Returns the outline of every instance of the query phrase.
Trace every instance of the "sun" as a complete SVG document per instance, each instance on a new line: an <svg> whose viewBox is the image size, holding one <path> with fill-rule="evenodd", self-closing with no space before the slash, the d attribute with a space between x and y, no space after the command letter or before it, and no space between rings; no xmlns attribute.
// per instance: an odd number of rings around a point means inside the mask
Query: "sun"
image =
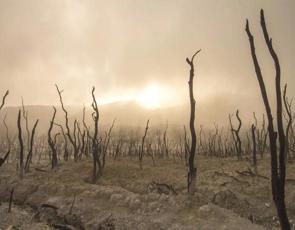
<svg viewBox="0 0 295 230"><path fill-rule="evenodd" d="M154 109L160 106L160 90L157 84L151 84L145 88L138 94L137 98L137 102L141 105L149 109Z"/></svg>

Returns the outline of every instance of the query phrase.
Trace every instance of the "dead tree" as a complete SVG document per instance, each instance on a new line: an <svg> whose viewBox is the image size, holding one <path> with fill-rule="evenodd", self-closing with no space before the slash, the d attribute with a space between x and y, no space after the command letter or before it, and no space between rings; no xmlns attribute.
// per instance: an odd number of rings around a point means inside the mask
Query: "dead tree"
<svg viewBox="0 0 295 230"><path fill-rule="evenodd" d="M79 150L74 138L71 134L70 130L69 125L68 113L64 106L62 98L62 95L61 95L63 91L59 90L58 86L56 85L55 84L58 93L62 109L65 115L65 122L66 130L66 134L70 141L73 147L74 151L74 160L76 161L78 160L78 156Z"/></svg>
<svg viewBox="0 0 295 230"><path fill-rule="evenodd" d="M253 124L252 123L251 130L252 136L252 140L253 150L252 148L253 154L253 166L255 174L257 174L257 164L256 149L256 139L255 132L256 126Z"/></svg>
<svg viewBox="0 0 295 230"><path fill-rule="evenodd" d="M290 230L290 225L287 213L285 202L285 180L286 174L285 151L286 146L282 115L283 113L282 108L281 81L281 72L279 60L277 55L273 48L272 40L269 36L266 25L264 16L264 12L262 9L260 12L260 21L265 41L271 56L274 62L276 75L275 80L277 115L276 113L277 126L278 132L276 132L274 126L272 113L266 89L261 70L256 54L254 40L254 38L250 31L249 26L248 19L246 22L246 27L245 29L249 39L250 48L254 66L262 97L266 111L268 120L269 142L270 146L271 158L271 181L273 200L276 206L277 211L281 227L281 229ZM277 135L279 140L279 148L277 148Z"/></svg>
<svg viewBox="0 0 295 230"><path fill-rule="evenodd" d="M189 141L187 137L186 127L184 125L184 154L185 162L185 166L188 167L189 163L189 156L190 150L189 145Z"/></svg>
<svg viewBox="0 0 295 230"><path fill-rule="evenodd" d="M290 146L289 141L290 133L292 126L293 122L292 107L292 99L289 103L289 101L286 95L287 88L287 84L285 84L283 95L284 104L286 113L287 115L286 119L287 123L286 132L286 149L285 147L286 154L286 158L289 158L290 160L290 153L289 155L290 150Z"/></svg>
<svg viewBox="0 0 295 230"><path fill-rule="evenodd" d="M51 150L52 155L51 159L51 163L52 169L56 167L58 164L57 154L57 150L55 144L56 144L54 139L53 139L51 134L53 127L56 114L56 109L57 108L53 107L54 113L53 111L52 121L51 119L50 124L48 132L48 144Z"/></svg>
<svg viewBox="0 0 295 230"><path fill-rule="evenodd" d="M21 179L23 178L24 170L24 148L22 136L21 119L21 110L19 110L17 122L18 132L18 138L20 147L19 150L20 151L19 154L19 175Z"/></svg>
<svg viewBox="0 0 295 230"><path fill-rule="evenodd" d="M28 173L29 171L30 165L32 161L33 152L34 142L35 131L38 124L39 120L37 119L33 127L31 136L28 139L30 140L29 151L26 159L25 168L25 173Z"/></svg>
<svg viewBox="0 0 295 230"><path fill-rule="evenodd" d="M142 138L141 148L138 154L139 160L139 167L141 171L143 169L142 165L142 161L144 153L144 149L146 136L149 128L149 120L147 120L146 126L144 134Z"/></svg>
<svg viewBox="0 0 295 230"><path fill-rule="evenodd" d="M98 138L98 131L99 113L98 108L96 100L94 93L95 91L95 87L93 87L92 92L92 97L93 101L92 103L92 107L94 111L92 114L92 116L94 123L94 131L92 139L92 149L93 161L93 165L92 182L95 183L96 183L98 179L102 176L103 169L100 157L100 151L99 146L101 142Z"/></svg>
<svg viewBox="0 0 295 230"><path fill-rule="evenodd" d="M8 162L8 158L11 150L11 141L9 136L8 127L6 123L6 116L5 114L3 121L3 123L6 129L6 137L7 141L8 149L5 155L4 154L4 158L0 158L0 167L4 164L7 159Z"/></svg>
<svg viewBox="0 0 295 230"><path fill-rule="evenodd" d="M0 158L0 167L4 164L6 160L7 160L11 150L10 147L9 148L4 157L5 158Z"/></svg>
<svg viewBox="0 0 295 230"><path fill-rule="evenodd" d="M4 107L6 98L9 94L9 90L8 89L2 98L2 102L0 106L0 110Z"/></svg>
<svg viewBox="0 0 295 230"><path fill-rule="evenodd" d="M196 147L197 141L195 127L194 125L195 121L195 106L196 102L194 96L193 89L194 69L194 60L195 56L202 50L198 50L191 58L192 59L186 58L186 62L189 64L190 68L189 83L188 81L189 87L190 107L190 121L189 126L190 124L191 140L191 145L188 164L189 166L188 171L187 182L188 194L193 195L195 191L196 187L197 169L195 166L195 162Z"/></svg>
<svg viewBox="0 0 295 230"><path fill-rule="evenodd" d="M167 132L168 128L168 124L167 122L165 130L163 134L163 141L164 147L163 145L164 149L164 154L168 160L169 158L169 154L168 143Z"/></svg>
<svg viewBox="0 0 295 230"><path fill-rule="evenodd" d="M9 148L8 149L8 150L5 155L4 158L0 158L0 168L8 158L8 157L10 153L10 141L8 133L8 128L5 122L6 114L3 121L3 122L5 126L6 130L6 134ZM4 107L6 98L8 96L9 92L8 89L2 99L2 102L0 106L0 112L3 107Z"/></svg>
<svg viewBox="0 0 295 230"><path fill-rule="evenodd" d="M58 124L55 123L55 125L59 127L61 131L61 133L63 137L64 141L63 145L64 149L64 153L63 157L65 161L67 161L69 156L68 145L68 140L63 127L62 125Z"/></svg>
<svg viewBox="0 0 295 230"><path fill-rule="evenodd" d="M265 117L263 113L262 121L262 125L261 129L258 128L258 124L257 120L256 115L254 112L253 114L255 121L256 130L257 146L257 151L261 156L262 159L267 146L267 141L268 131L265 126Z"/></svg>
<svg viewBox="0 0 295 230"><path fill-rule="evenodd" d="M242 124L241 120L239 116L239 110L236 111L236 116L239 123L237 129L234 129L233 126L231 118L231 115L229 115L229 120L231 128L231 130L234 142L237 155L238 160L241 160L242 156L242 146L240 136L239 134Z"/></svg>
<svg viewBox="0 0 295 230"><path fill-rule="evenodd" d="M25 121L25 126L27 138L27 150L29 153L30 143L30 134L28 120L28 111L25 110L25 108L23 98L22 99L22 114Z"/></svg>
<svg viewBox="0 0 295 230"><path fill-rule="evenodd" d="M85 105L83 108L83 122L84 130L86 130L86 139L84 153L86 157L88 157L89 151L89 146L90 140L89 142L90 136L89 129L86 123L85 118Z"/></svg>
<svg viewBox="0 0 295 230"><path fill-rule="evenodd" d="M77 159L75 160L76 162L79 158L79 154L81 145L81 142L79 132L79 124L77 120L78 119L75 119L74 124L74 128L73 133L74 143L77 149L77 153L74 152L74 159ZM76 153L76 157L75 155Z"/></svg>

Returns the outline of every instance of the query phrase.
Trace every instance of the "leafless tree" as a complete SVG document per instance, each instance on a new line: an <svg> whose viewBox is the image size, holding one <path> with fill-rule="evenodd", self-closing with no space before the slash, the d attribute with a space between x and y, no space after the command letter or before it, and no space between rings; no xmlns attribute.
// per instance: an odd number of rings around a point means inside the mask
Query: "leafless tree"
<svg viewBox="0 0 295 230"><path fill-rule="evenodd" d="M74 137L72 135L70 131L69 124L68 113L64 106L63 100L62 97L62 93L63 91L59 89L57 85L55 85L58 93L62 109L65 115L65 122L66 130L66 134L70 141L73 147L74 151L74 160L77 161L78 159L78 154L79 150L76 142ZM76 120L74 123L74 127L75 125Z"/></svg>
<svg viewBox="0 0 295 230"><path fill-rule="evenodd" d="M99 113L98 108L96 100L94 93L95 91L95 87L93 87L92 92L92 97L93 101L92 103L92 107L94 111L92 114L93 122L94 120L94 131L92 139L92 149L93 161L93 165L92 182L95 183L96 183L98 179L102 176L103 169L99 153L101 153L99 147L101 140L99 140L98 135L98 131Z"/></svg>
<svg viewBox="0 0 295 230"><path fill-rule="evenodd" d="M53 111L52 121L51 119L50 124L48 132L48 144L50 148L52 154L51 155L51 165L52 169L56 167L58 164L57 151L55 138L52 138L52 131L56 114L56 109L57 108L53 107Z"/></svg>
<svg viewBox="0 0 295 230"><path fill-rule="evenodd" d="M267 141L268 131L265 126L265 118L264 113L262 119L262 124L261 129L258 128L258 124L255 112L253 114L255 121L256 132L256 136L257 142L256 140L257 146L257 154L258 152L261 156L262 159L265 151L267 146Z"/></svg>
<svg viewBox="0 0 295 230"><path fill-rule="evenodd" d="M6 98L9 94L9 90L7 90L2 98L2 102L0 106L0 110L4 107L6 99Z"/></svg>
<svg viewBox="0 0 295 230"><path fill-rule="evenodd" d="M35 131L38 124L39 120L37 119L33 127L31 136L29 137L30 141L29 150L26 160L25 167L25 172L28 173L29 171L30 165L32 161L33 152L34 142Z"/></svg>
<svg viewBox="0 0 295 230"><path fill-rule="evenodd" d="M163 135L163 141L164 147L163 145L164 149L164 155L165 155L167 159L169 159L169 155L168 142L167 134L168 126L168 122L167 122Z"/></svg>
<svg viewBox="0 0 295 230"><path fill-rule="evenodd" d="M68 144L68 140L63 127L62 125L55 123L55 125L59 127L61 131L61 133L63 137L64 142L63 140L64 153L63 157L65 161L67 161L69 156Z"/></svg>
<svg viewBox="0 0 295 230"><path fill-rule="evenodd" d="M85 143L84 154L87 158L89 153L89 149L90 137L89 128L86 123L85 118L85 105L83 108L83 120L82 118L84 130L86 131L86 135L85 139L86 137Z"/></svg>
<svg viewBox="0 0 295 230"><path fill-rule="evenodd" d="M283 95L283 98L285 109L287 116L285 117L287 122L286 131L286 145L285 152L286 150L286 155L287 159L289 157L290 159L290 153L289 155L290 150L290 146L289 141L290 133L293 123L292 106L292 101L293 100L289 101L286 95L287 89L287 84L285 84Z"/></svg>
<svg viewBox="0 0 295 230"><path fill-rule="evenodd" d="M239 123L237 129L234 129L233 126L231 118L231 115L229 115L229 118L231 129L232 134L234 142L237 155L238 159L240 160L242 157L242 148L241 139L239 134L242 124L241 120L239 116L239 110L236 111L236 116Z"/></svg>
<svg viewBox="0 0 295 230"><path fill-rule="evenodd" d="M21 110L19 110L17 122L18 132L18 138L20 147L19 152L20 150L19 155L19 175L22 180L24 173L24 148L22 136L21 119Z"/></svg>
<svg viewBox="0 0 295 230"><path fill-rule="evenodd" d="M252 142L253 150L252 148L253 154L252 152L253 156L253 165L254 171L257 175L257 165L256 150L256 136L255 131L256 127L253 123L251 127L252 138Z"/></svg>
<svg viewBox="0 0 295 230"><path fill-rule="evenodd" d="M6 134L8 145L8 150L4 156L4 158L0 158L0 168L8 158L8 157L10 153L10 140L8 132L8 128L5 122L6 116L6 114L3 121L3 122L6 129ZM7 90L2 99L2 102L0 106L0 112L3 107L4 107L6 98L9 94L9 91Z"/></svg>
<svg viewBox="0 0 295 230"><path fill-rule="evenodd" d="M268 120L269 140L271 156L271 182L272 188L273 200L276 206L277 211L280 223L282 229L286 230L290 230L290 224L288 218L285 202L285 180L286 174L285 151L286 146L282 115L283 113L281 89L281 72L279 60L277 55L273 47L272 40L269 36L266 25L264 16L264 12L262 9L260 12L260 21L265 41L271 56L274 62L276 74L275 81L277 113L276 114L277 126L278 132L276 132L274 126L272 113L269 101L260 66L257 58L255 49L254 38L250 31L248 20L246 22L246 27L245 29L248 36L250 45L251 53L254 65L257 78L259 84L262 97L266 111ZM279 139L279 147L277 150L277 135Z"/></svg>
<svg viewBox="0 0 295 230"><path fill-rule="evenodd" d="M22 115L25 121L25 125L27 141L26 146L27 144L27 150L29 153L30 143L30 134L28 120L28 111L25 109L23 97L22 99Z"/></svg>
<svg viewBox="0 0 295 230"><path fill-rule="evenodd" d="M149 127L149 120L147 120L147 121L144 134L142 138L141 146L140 150L138 154L139 160L139 167L142 171L143 168L142 163L144 153L145 141Z"/></svg>
<svg viewBox="0 0 295 230"><path fill-rule="evenodd" d="M78 156L80 160L81 160L84 153L85 153L86 143L85 139L86 135L86 132L84 128L82 133L79 123L77 123L78 132L78 136L81 138L79 139L81 143L80 144L80 149L79 147L80 151L79 156Z"/></svg>
<svg viewBox="0 0 295 230"><path fill-rule="evenodd" d="M195 106L196 102L194 97L193 88L193 82L195 73L194 64L194 60L195 56L202 50L198 50L191 58L192 59L186 58L186 62L189 64L190 68L189 83L188 81L189 86L190 106L190 121L191 141L191 145L189 159L189 166L187 179L187 183L188 193L191 195L193 195L195 191L197 174L197 167L196 169L195 165L196 143L196 133L194 124L195 120Z"/></svg>
<svg viewBox="0 0 295 230"><path fill-rule="evenodd" d="M184 128L184 150L185 164L187 168L189 165L189 156L190 150L189 145L189 141L187 137L187 133L185 125Z"/></svg>

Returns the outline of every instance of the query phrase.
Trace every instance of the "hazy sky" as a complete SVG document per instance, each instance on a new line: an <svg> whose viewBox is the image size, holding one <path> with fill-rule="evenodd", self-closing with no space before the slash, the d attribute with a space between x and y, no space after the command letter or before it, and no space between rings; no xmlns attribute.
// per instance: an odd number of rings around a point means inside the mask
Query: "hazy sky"
<svg viewBox="0 0 295 230"><path fill-rule="evenodd" d="M188 69L185 58L191 55L198 49L203 49L197 59L196 95L200 100L224 98L233 96L250 99L246 103L252 103L256 100L261 103L259 90L250 55L248 39L244 30L246 18L249 18L252 31L255 36L258 54L266 79L274 80L273 65L263 40L259 22L259 9L264 7L267 24L276 50L281 61L283 82L289 81L290 95L295 96L295 71L294 67L295 53L295 0L202 0L112 0L105 1L91 0L0 0L0 93L4 93L5 89L10 89L9 104L19 104L22 95L27 104L48 104L57 103L58 99L54 86L56 82L65 90L64 95L66 104L78 104L89 103L92 84L96 86L98 101L108 101L137 95L147 87L156 86L162 97L161 101L170 105L187 102L187 91Z"/></svg>

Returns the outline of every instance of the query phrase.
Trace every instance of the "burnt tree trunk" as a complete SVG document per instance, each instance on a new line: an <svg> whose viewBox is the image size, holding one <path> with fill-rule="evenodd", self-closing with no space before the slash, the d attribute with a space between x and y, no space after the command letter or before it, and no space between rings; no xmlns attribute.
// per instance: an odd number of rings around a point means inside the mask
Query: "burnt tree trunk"
<svg viewBox="0 0 295 230"><path fill-rule="evenodd" d="M0 167L4 164L7 159L8 161L8 159L10 152L10 145L11 145L9 136L8 131L8 127L5 121L6 117L6 114L3 120L4 125L6 129L6 134L8 145L8 150L5 155L4 158L0 158ZM8 96L9 92L8 89L2 99L2 102L0 106L0 110L4 107L6 98Z"/></svg>
<svg viewBox="0 0 295 230"><path fill-rule="evenodd" d="M265 22L263 9L260 13L261 25L266 44L274 62L276 73L275 81L276 95L277 115L276 113L277 121L278 132L275 131L274 127L272 114L262 74L259 63L257 58L255 49L254 38L250 31L249 26L248 19L246 25L246 32L248 36L250 45L251 53L254 65L257 78L259 84L262 97L265 107L267 115L268 121L269 140L271 156L271 181L273 200L275 204L277 211L281 227L281 229L290 230L290 225L287 213L285 202L285 179L286 175L285 152L285 136L283 127L282 114L282 106L281 83L280 85L281 77L281 72L280 67L279 60L276 53L273 48L272 41L269 37ZM279 149L277 149L277 135L279 138Z"/></svg>
<svg viewBox="0 0 295 230"><path fill-rule="evenodd" d="M255 132L256 128L254 124L252 124L251 129L252 137L253 153L253 166L255 174L257 174L257 164L256 149L256 139Z"/></svg>
<svg viewBox="0 0 295 230"><path fill-rule="evenodd" d="M54 122L56 114L56 109L57 108L53 107L54 112L53 113L52 120L50 122L50 126L48 132L48 144L50 148L52 153L51 162L52 169L56 167L58 165L57 152L55 145L55 141L52 138L51 134L53 127Z"/></svg>
<svg viewBox="0 0 295 230"><path fill-rule="evenodd" d="M239 123L238 128L236 129L233 128L233 125L231 119L231 115L229 115L229 118L231 129L232 134L235 145L235 147L237 155L238 160L241 160L242 158L242 145L239 133L242 125L242 122L239 116L239 110L237 110L236 113L236 117Z"/></svg>
<svg viewBox="0 0 295 230"><path fill-rule="evenodd" d="M20 146L19 159L19 175L21 179L23 178L24 170L24 148L22 136L21 119L21 110L19 110L17 122L18 132L18 138Z"/></svg>
<svg viewBox="0 0 295 230"><path fill-rule="evenodd" d="M146 138L147 133L149 126L149 120L147 120L145 131L144 136L142 138L141 149L139 151L139 155L138 153L139 159L139 165L141 171L143 169L142 162L143 157L144 153L145 140Z"/></svg>
<svg viewBox="0 0 295 230"><path fill-rule="evenodd" d="M290 154L290 149L289 138L291 129L293 122L292 109L291 111L292 105L292 99L289 103L289 101L286 95L287 91L287 84L285 84L283 95L283 99L285 108L287 115L286 119L287 123L286 132L286 144L285 153L286 151L285 157L289 159L291 158L289 152Z"/></svg>
<svg viewBox="0 0 295 230"><path fill-rule="evenodd" d="M98 108L94 93L95 91L95 87L93 87L92 92L92 97L93 101L92 103L92 107L94 111L92 115L92 116L94 123L94 133L92 139L92 146L93 164L92 183L96 183L97 181L102 175L103 168L102 165L99 152L100 152L99 146L100 144L98 138L98 131L99 113Z"/></svg>
<svg viewBox="0 0 295 230"><path fill-rule="evenodd" d="M36 120L36 121L33 127L31 137L29 138L30 140L29 150L26 161L25 166L25 172L28 173L29 171L30 165L32 161L33 152L34 142L35 131L38 124L39 120Z"/></svg>
<svg viewBox="0 0 295 230"><path fill-rule="evenodd" d="M59 89L57 85L55 85L58 93L62 109L65 115L65 120L66 132L67 130L66 134L69 139L69 140L73 147L74 151L74 158L75 162L79 159L77 158L79 150L73 136L71 134L69 124L68 113L64 106L62 97L62 93L63 91Z"/></svg>
<svg viewBox="0 0 295 230"><path fill-rule="evenodd" d="M187 58L186 57L186 62L189 64L190 68L189 83L188 81L189 87L190 108L190 121L189 123L191 135L191 145L188 162L188 170L187 183L188 193L192 196L195 192L196 187L197 167L196 169L195 165L196 143L196 133L194 124L195 120L195 106L196 102L194 96L193 90L194 70L194 63L193 63L195 56L202 50L199 50L193 55L191 59Z"/></svg>

